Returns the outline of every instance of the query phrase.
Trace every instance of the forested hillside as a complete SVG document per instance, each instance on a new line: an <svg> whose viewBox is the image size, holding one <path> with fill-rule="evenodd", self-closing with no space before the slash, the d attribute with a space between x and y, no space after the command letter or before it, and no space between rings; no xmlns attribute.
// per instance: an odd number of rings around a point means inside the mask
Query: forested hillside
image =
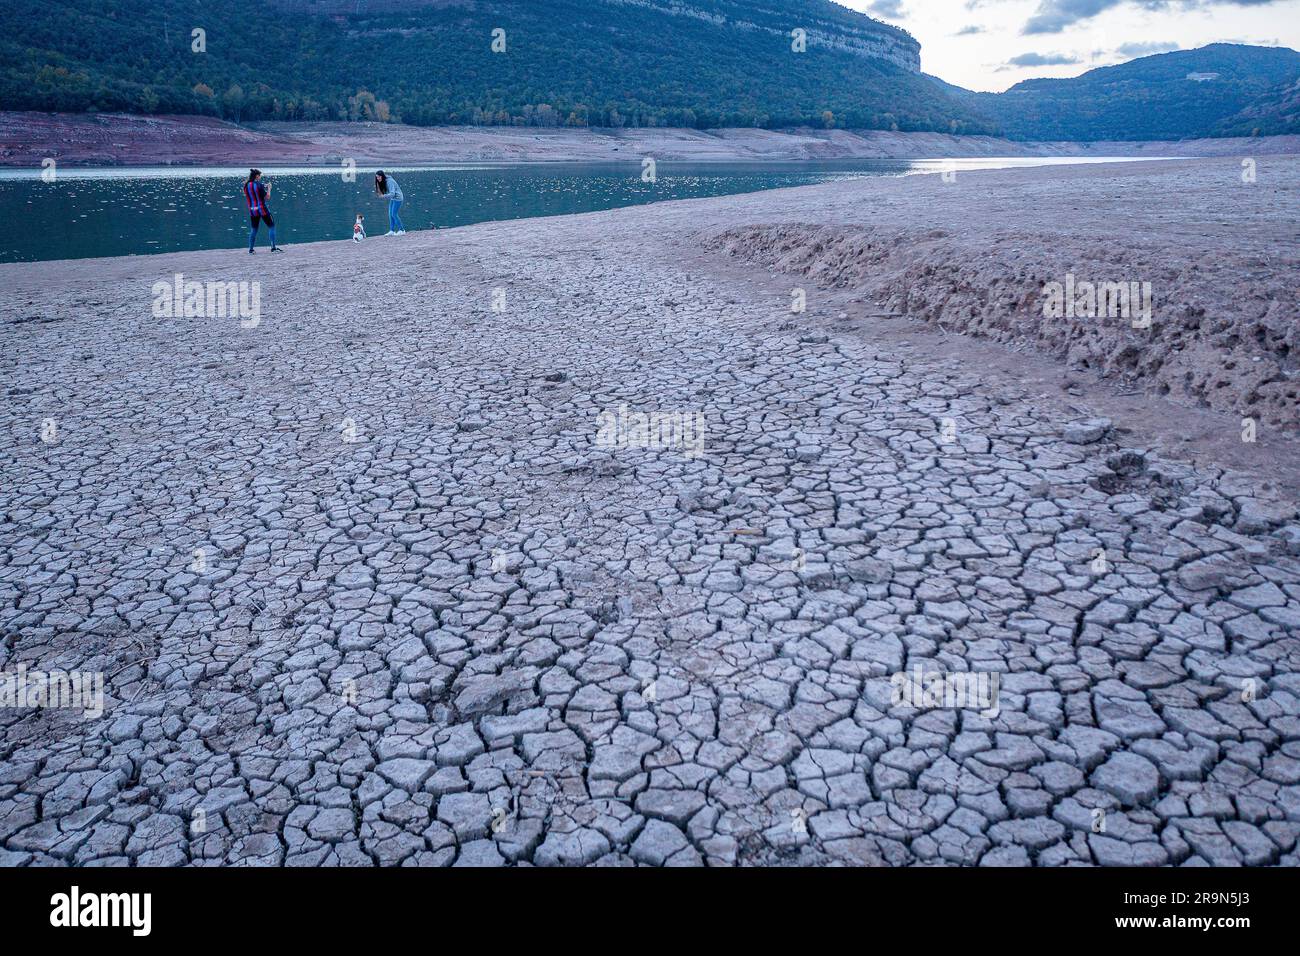
<svg viewBox="0 0 1300 956"><path fill-rule="evenodd" d="M1072 79L1039 79L1024 81L1002 94L970 94L965 100L1013 138L1029 140L1125 140L1174 139L1236 135L1264 135L1300 132L1295 85L1300 79L1300 53L1289 49L1215 43L1199 49L1144 57L1124 64L1094 70Z"/></svg>
<svg viewBox="0 0 1300 956"><path fill-rule="evenodd" d="M919 74L919 46L907 33L823 0L375 0L18 0L6 0L0 11L0 109L205 114L238 121L368 119L416 124L599 125L825 127L992 132L991 125ZM792 50L794 29L806 34L806 52Z"/></svg>

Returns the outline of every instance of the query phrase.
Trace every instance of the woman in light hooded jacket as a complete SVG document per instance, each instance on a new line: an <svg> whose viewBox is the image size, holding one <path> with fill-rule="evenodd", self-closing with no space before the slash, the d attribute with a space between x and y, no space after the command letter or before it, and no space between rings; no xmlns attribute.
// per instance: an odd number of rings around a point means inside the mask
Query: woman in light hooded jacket
<svg viewBox="0 0 1300 956"><path fill-rule="evenodd" d="M406 231L398 213L404 197L399 185L393 177L387 175L381 170L376 173L375 180L376 195L389 200L389 217L390 229L387 235L404 235Z"/></svg>

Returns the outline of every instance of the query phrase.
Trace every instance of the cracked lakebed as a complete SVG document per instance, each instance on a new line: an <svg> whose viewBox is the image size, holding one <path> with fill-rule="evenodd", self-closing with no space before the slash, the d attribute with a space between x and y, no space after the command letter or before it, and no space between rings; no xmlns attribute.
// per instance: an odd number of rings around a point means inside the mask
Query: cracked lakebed
<svg viewBox="0 0 1300 956"><path fill-rule="evenodd" d="M355 865L642 864L1295 865L1300 819L1300 541L1295 509L1249 477L1135 448L1105 424L1060 421L1032 396L963 367L806 323L758 282L689 253L707 217L807 217L809 202L849 203L855 194L820 188L294 249L277 258L226 251L5 268L3 433L7 443L0 494L0 665L105 673L106 713L93 721L67 710L0 710L0 862L9 865ZM179 272L194 280L261 280L262 321L152 318L150 286ZM597 446L597 415L618 407L704 413L705 453ZM999 673L999 712L895 705L890 676L914 669ZM992 173L994 184L1026 177L1038 191L1098 170ZM851 184L866 197L917 185Z"/></svg>

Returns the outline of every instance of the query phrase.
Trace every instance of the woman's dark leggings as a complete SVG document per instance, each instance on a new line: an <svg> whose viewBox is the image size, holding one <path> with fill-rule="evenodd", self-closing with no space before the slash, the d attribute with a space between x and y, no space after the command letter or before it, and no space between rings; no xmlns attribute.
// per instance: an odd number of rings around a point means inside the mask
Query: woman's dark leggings
<svg viewBox="0 0 1300 956"><path fill-rule="evenodd" d="M274 221L269 213L259 214L255 214L251 216L251 222L249 242L249 248L251 251L254 247L260 220L264 220L268 228L272 248L276 247L276 231Z"/></svg>

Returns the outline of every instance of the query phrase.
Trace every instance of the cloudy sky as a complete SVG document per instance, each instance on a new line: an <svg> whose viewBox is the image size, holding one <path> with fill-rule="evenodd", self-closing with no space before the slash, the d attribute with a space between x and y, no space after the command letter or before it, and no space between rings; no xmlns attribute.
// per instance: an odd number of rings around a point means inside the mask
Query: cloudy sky
<svg viewBox="0 0 1300 956"><path fill-rule="evenodd" d="M1300 0L836 0L845 5L909 30L922 44L923 69L947 81L976 90L1000 91L1025 78L1074 76L1089 69L1155 53L1198 47L1213 42L1236 42L1300 48Z"/></svg>

